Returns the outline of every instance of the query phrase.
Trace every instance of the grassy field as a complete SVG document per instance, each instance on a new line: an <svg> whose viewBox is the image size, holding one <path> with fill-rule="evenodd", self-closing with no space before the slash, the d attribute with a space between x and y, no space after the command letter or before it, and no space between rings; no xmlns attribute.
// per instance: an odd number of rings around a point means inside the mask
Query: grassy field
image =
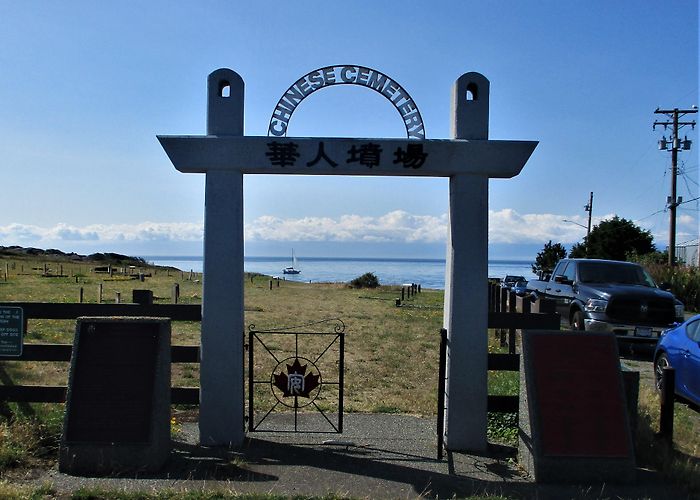
<svg viewBox="0 0 700 500"><path fill-rule="evenodd" d="M429 415L435 413L439 332L442 320L442 291L425 290L401 308L394 307L394 299L401 294L398 288L384 287L371 290L350 288L342 284L309 284L284 281L270 289L269 278L262 276L248 276L245 281L245 325L255 324L259 330L303 324L329 318L340 318L346 324L346 380L345 409L350 412L396 412ZM9 280L0 280L0 301L76 302L83 287L84 302L97 302L101 285L103 302L114 302L118 291L123 302L131 302L132 289L151 289L156 303L170 303L172 284L180 284L180 303L201 303L201 276L172 270L148 268L143 270L150 275L144 282L121 277L95 274L88 265L73 266L63 265L63 277L43 277L43 263L20 263L11 260ZM6 361L3 368L15 382L36 384L47 383L55 384L66 383L68 363L35 363ZM26 342L72 343L75 322L60 320L29 320ZM195 345L199 343L199 323L173 322L172 344ZM174 365L173 385L198 385L198 364L188 365ZM49 264L48 269L56 269L56 264ZM0 270L5 264L0 260Z"/></svg>
<svg viewBox="0 0 700 500"><path fill-rule="evenodd" d="M344 284L310 284L282 281L271 288L269 277L248 274L245 281L245 325L254 324L260 330L308 323L327 318L341 318L346 326L345 371L345 411L350 412L396 412L431 416L436 414L439 333L442 323L443 291L426 289L399 308L393 303L400 294L400 288L383 286L376 289L353 289ZM151 289L156 303L170 303L173 284L179 283L181 303L201 303L201 275L163 268L132 269L127 272L150 275L142 282L129 276L94 273L94 267L106 264L0 256L0 301L78 302L81 287L85 303L101 301L114 303L118 292L123 302L130 302L133 289ZM38 417L28 417L22 406L13 404L3 409L6 417L0 421L0 480L8 469L55 461L63 409L62 405L33 405ZM669 476L700 491L697 476L700 453L700 425L695 410L679 405L676 422L677 450L671 454L662 450L652 436L658 419L658 402L654 393L644 389L640 398L640 432L636 439L643 464L666 470ZM1 383L67 384L68 363L39 363L4 361L0 363ZM72 343L75 321L30 320L25 342ZM494 415L489 418L489 440L510 445L517 441L517 415ZM514 395L518 393L517 373L489 373L489 394ZM198 345L199 341L199 323L173 322L172 344ZM198 386L198 364L173 365L173 385ZM489 351L501 351L496 338L489 334ZM181 409L174 408L174 416L179 419ZM284 350L283 342L273 348Z"/></svg>

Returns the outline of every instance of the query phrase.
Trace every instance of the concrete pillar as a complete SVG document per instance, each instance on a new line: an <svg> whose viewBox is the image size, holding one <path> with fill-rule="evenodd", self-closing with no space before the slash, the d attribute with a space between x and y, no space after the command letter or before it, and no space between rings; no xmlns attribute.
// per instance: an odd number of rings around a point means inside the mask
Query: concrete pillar
<svg viewBox="0 0 700 500"><path fill-rule="evenodd" d="M452 450L485 450L487 446L486 432L487 422L487 340L488 298L485 292L488 275L488 177L479 175L457 174L450 177L449 196L449 219L446 264L444 326L448 332L447 373L445 424L445 445ZM489 81L479 73L466 73L459 78L453 87L452 104L452 135L454 139L488 140Z"/></svg>
<svg viewBox="0 0 700 500"><path fill-rule="evenodd" d="M206 174L205 191L205 206L203 296L201 332L200 397L200 444L210 446L241 446L245 437L244 422L243 339L243 173L234 171L211 171ZM218 69L208 76L208 90L207 135L243 135L244 82L238 74L228 69Z"/></svg>

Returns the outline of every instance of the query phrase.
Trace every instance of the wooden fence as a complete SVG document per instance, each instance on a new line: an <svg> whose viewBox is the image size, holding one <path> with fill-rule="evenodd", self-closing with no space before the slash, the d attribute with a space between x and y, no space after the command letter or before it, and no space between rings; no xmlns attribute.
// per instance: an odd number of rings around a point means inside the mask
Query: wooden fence
<svg viewBox="0 0 700 500"><path fill-rule="evenodd" d="M121 304L49 303L23 302L0 302L0 306L22 307L26 332L28 319L50 319L71 320L82 316L105 317L113 316L142 317L157 317L168 318L174 321L201 321L201 304L152 304L152 300L148 300L149 294L134 294L134 299L145 298L144 303ZM63 403L66 399L67 386L6 385L0 385L0 402L22 402ZM7 361L37 361L70 362L72 349L72 344L24 343L21 357L2 358ZM171 363L199 363L199 346L171 345ZM171 392L171 403L176 404L199 404L199 387L172 387Z"/></svg>
<svg viewBox="0 0 700 500"><path fill-rule="evenodd" d="M520 354L516 353L517 338L515 332L526 329L555 330L560 329L560 315L554 312L554 304L549 301L540 299L534 302L527 298L519 297L496 284L489 282L489 298L488 329L494 329L504 345L505 337L504 332L508 332L507 345L510 353L488 353L487 371L503 371L520 372ZM438 383L437 448L437 456L440 461L443 455L444 422L446 379L445 373L447 345L447 331L442 328L441 333ZM519 395L487 395L487 412L492 413L519 413Z"/></svg>
<svg viewBox="0 0 700 500"><path fill-rule="evenodd" d="M27 319L56 319L69 320L84 316L107 317L111 316L144 317L164 317L176 321L201 321L201 304L152 304L147 297L144 303L120 304L7 302L0 305L19 307L23 309L25 321L25 332ZM514 307L516 313L506 312L510 308L506 299L506 307L488 313L488 328L512 331L514 337L516 329L559 329L559 315L539 312L522 313L524 306ZM7 385L0 385L0 402L29 402L60 403L65 402L67 386ZM9 361L29 361L70 362L72 348L71 344L24 343L22 357L4 358ZM510 354L489 353L488 358L488 371L519 371L519 355L515 353L515 339L510 342ZM171 350L171 363L199 363L199 346L172 345ZM488 396L488 412L517 412L518 396ZM199 387L172 387L171 400L173 404L199 404ZM538 311L547 307L538 302L528 309ZM489 305L493 303L490 298L496 294L490 291Z"/></svg>

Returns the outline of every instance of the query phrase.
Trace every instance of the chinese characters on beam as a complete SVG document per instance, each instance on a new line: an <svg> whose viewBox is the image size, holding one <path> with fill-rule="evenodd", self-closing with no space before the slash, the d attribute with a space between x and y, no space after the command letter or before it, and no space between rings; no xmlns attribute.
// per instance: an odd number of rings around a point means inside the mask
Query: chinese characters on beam
<svg viewBox="0 0 700 500"><path fill-rule="evenodd" d="M338 161L344 161L340 158L336 159L331 159L325 151L324 141L320 141L314 158L301 158L298 149L298 144L294 142L280 142L276 141L267 143L267 151L265 155L272 166L284 167L297 165L297 161L304 162L307 167L312 167L320 163L324 162L334 168L338 166ZM381 164L383 149L377 144L369 142L358 146L354 145L346 152L345 164L357 163L370 169ZM420 169L424 164L428 155L423 149L423 144L406 144L405 148L399 145L393 152L392 164L401 164L405 168Z"/></svg>

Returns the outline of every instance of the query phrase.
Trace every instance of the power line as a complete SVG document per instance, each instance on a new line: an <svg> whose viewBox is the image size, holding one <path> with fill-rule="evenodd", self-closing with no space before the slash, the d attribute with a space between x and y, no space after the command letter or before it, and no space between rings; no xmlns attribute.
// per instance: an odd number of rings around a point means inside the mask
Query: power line
<svg viewBox="0 0 700 500"><path fill-rule="evenodd" d="M700 197L696 197L694 198L689 200L685 200L679 203L679 205L692 202L700 199Z"/></svg>
<svg viewBox="0 0 700 500"><path fill-rule="evenodd" d="M666 208L663 208L646 216L636 220L633 222L637 223L644 220L654 216L658 214L666 211Z"/></svg>

